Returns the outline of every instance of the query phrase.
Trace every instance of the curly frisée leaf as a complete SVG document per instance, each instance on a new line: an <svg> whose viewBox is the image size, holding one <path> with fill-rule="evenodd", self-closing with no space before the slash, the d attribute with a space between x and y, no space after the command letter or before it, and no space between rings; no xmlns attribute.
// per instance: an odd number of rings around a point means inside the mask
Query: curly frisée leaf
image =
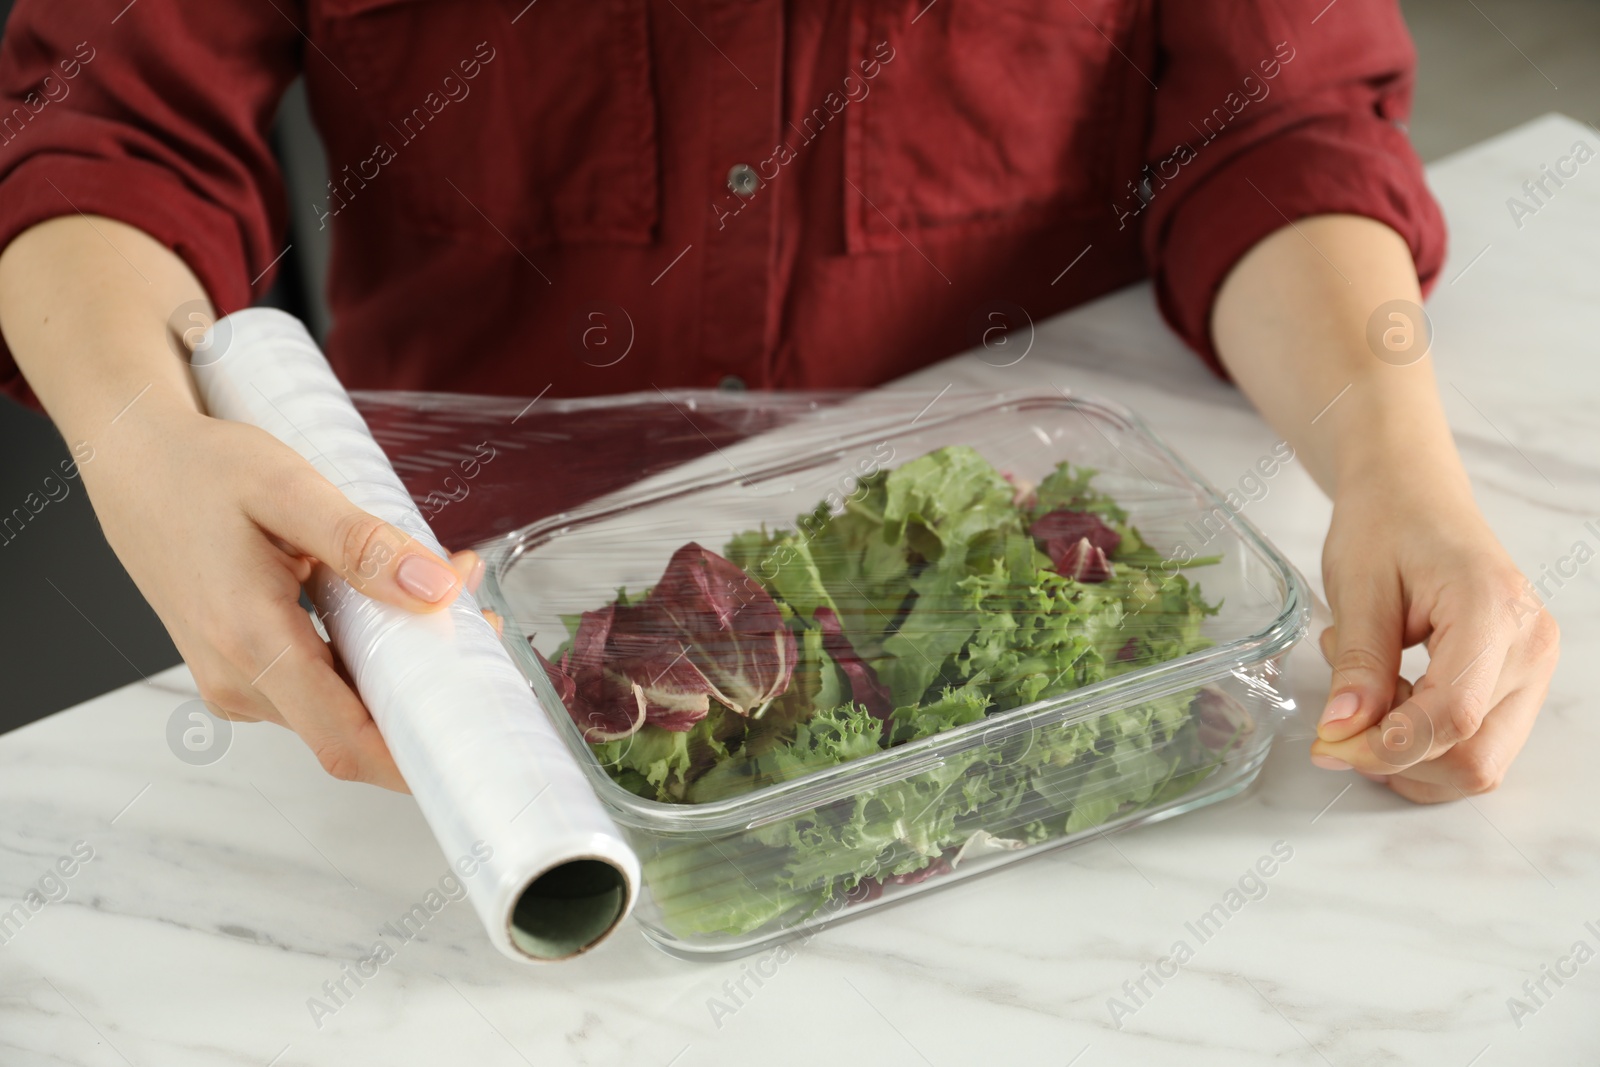
<svg viewBox="0 0 1600 1067"><path fill-rule="evenodd" d="M728 758L727 738L738 736L743 719L720 709L684 731L645 729L632 735L595 744L590 751L614 779L637 794L654 799L681 801L687 799L687 783Z"/></svg>
<svg viewBox="0 0 1600 1067"><path fill-rule="evenodd" d="M882 722L862 705L846 704L818 712L797 726L793 740L773 746L758 754L732 756L713 767L689 787L688 799L693 802L704 802L742 794L881 751Z"/></svg>
<svg viewBox="0 0 1600 1067"><path fill-rule="evenodd" d="M1034 514L1040 516L1062 509L1092 512L1115 526L1121 526L1128 521L1127 512L1121 508L1108 496L1092 488L1091 483L1098 472L1090 468L1075 467L1064 461L1036 487L1034 495Z"/></svg>

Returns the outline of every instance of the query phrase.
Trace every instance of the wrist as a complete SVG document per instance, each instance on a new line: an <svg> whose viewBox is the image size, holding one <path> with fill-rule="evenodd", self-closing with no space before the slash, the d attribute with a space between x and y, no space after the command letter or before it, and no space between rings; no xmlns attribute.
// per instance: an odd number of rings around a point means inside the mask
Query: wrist
<svg viewBox="0 0 1600 1067"><path fill-rule="evenodd" d="M151 360L142 365L152 373L140 373L140 363L131 360L127 366L87 368L56 386L46 395L35 388L49 416L70 446L84 441L97 447L113 447L160 432L201 417L199 403L183 369L175 370Z"/></svg>
<svg viewBox="0 0 1600 1067"><path fill-rule="evenodd" d="M1441 405L1430 368L1387 368L1358 378L1336 405L1343 410L1329 412L1324 438L1327 450L1330 494L1334 499L1374 490L1435 498L1460 496L1470 499L1471 489Z"/></svg>
<svg viewBox="0 0 1600 1067"><path fill-rule="evenodd" d="M1408 500L1435 506L1449 502L1472 501L1471 485L1447 428L1434 431L1413 424L1396 426L1372 425L1364 434L1336 444L1331 496L1335 503L1348 498L1376 494L1397 502Z"/></svg>
<svg viewBox="0 0 1600 1067"><path fill-rule="evenodd" d="M182 395L173 395L153 386L140 395L137 387L107 416L100 413L67 425L58 423L93 498L107 493L116 494L125 488L137 491L173 465L173 457L193 447L194 435L207 418Z"/></svg>

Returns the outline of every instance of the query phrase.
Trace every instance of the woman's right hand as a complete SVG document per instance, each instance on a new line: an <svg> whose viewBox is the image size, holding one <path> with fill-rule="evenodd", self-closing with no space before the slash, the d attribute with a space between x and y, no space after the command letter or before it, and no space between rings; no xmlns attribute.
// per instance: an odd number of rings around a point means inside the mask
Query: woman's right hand
<svg viewBox="0 0 1600 1067"><path fill-rule="evenodd" d="M372 598L421 613L441 610L482 573L475 554L460 553L448 564L400 530L359 509L296 452L259 428L210 418L178 405L153 404L118 427L116 447L99 449L81 473L109 544L169 632L212 710L232 720L276 722L299 733L329 775L404 791L406 786L369 713L351 688L300 602L301 587L320 563Z"/></svg>
<svg viewBox="0 0 1600 1067"><path fill-rule="evenodd" d="M402 532L357 508L293 450L259 429L201 415L186 359L192 323L215 320L199 281L180 258L147 234L111 218L68 214L36 224L0 250L0 331L28 382L80 459L79 471L110 545L166 627L208 703L228 719L273 721L296 731L333 776L404 790L404 782L372 720L299 603L301 587L320 563L372 598L419 612L439 611L482 575L474 554L460 553L448 565Z"/></svg>

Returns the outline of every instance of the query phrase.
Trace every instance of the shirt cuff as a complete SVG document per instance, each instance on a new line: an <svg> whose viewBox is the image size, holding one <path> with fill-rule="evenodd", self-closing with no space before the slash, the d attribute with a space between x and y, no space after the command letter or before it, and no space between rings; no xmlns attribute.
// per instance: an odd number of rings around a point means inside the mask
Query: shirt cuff
<svg viewBox="0 0 1600 1067"><path fill-rule="evenodd" d="M1153 273L1158 306L1171 327L1219 376L1228 377L1211 340L1210 315L1221 285L1236 263L1261 240L1291 223L1312 215L1345 214L1368 217L1391 227L1407 242L1425 292L1431 287L1443 262L1446 242L1443 216L1425 184L1422 169L1402 129L1384 119L1366 118L1321 118L1281 133L1247 149L1196 187L1170 217L1166 233L1158 235Z"/></svg>
<svg viewBox="0 0 1600 1067"><path fill-rule="evenodd" d="M77 214L104 216L140 229L180 257L197 276L220 316L252 304L252 288L246 273L244 245L235 216L191 192L167 167L54 154L25 161L0 183L0 251L29 227L56 217ZM4 342L0 338L0 391L33 408L39 406Z"/></svg>

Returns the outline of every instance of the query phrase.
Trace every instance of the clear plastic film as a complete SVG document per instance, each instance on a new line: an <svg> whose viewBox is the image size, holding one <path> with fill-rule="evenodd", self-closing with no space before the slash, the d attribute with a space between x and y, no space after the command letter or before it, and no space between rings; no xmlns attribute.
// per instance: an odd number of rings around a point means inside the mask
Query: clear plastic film
<svg viewBox="0 0 1600 1067"><path fill-rule="evenodd" d="M505 640L563 736L644 865L638 920L657 945L684 956L733 955L1023 857L1185 811L1239 792L1256 776L1289 702L1278 694L1278 664L1306 630L1312 599L1301 577L1246 521L1123 408L1050 390L1001 395L656 393L601 400L495 400L390 394L362 395L359 403L423 511L454 547L476 546L490 562L482 597L505 618Z"/></svg>
<svg viewBox="0 0 1600 1067"><path fill-rule="evenodd" d="M464 593L445 610L421 615L371 600L325 568L309 590L333 644L449 861L476 863L476 875L463 881L494 945L513 960L562 960L591 948L618 925L636 897L638 862L589 784L470 594ZM246 310L218 321L195 351L191 367L204 404L211 415L258 426L298 451L353 502L442 555L443 550L302 323L276 310Z"/></svg>

